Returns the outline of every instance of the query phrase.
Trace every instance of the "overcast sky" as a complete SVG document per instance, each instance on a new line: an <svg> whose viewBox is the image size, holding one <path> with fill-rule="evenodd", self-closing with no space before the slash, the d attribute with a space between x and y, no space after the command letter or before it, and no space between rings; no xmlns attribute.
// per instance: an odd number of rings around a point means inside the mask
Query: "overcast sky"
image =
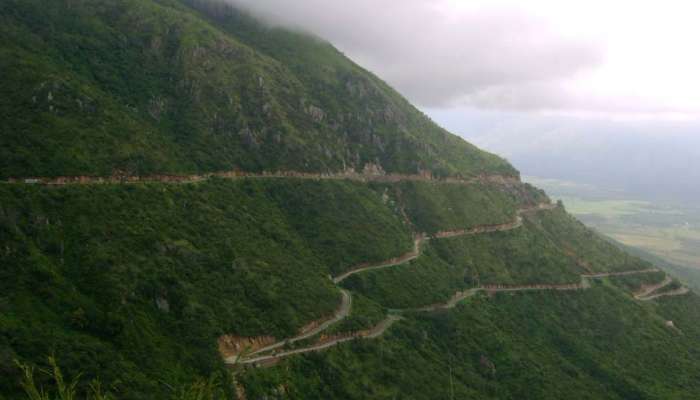
<svg viewBox="0 0 700 400"><path fill-rule="evenodd" d="M307 30L331 42L353 59L386 80L419 106L428 109L454 109L466 107L501 110L520 110L580 115L603 114L618 118L700 118L700 53L697 49L697 41L700 36L700 4L695 1L594 0L582 1L532 0L525 1L488 0L228 0L276 23Z"/></svg>

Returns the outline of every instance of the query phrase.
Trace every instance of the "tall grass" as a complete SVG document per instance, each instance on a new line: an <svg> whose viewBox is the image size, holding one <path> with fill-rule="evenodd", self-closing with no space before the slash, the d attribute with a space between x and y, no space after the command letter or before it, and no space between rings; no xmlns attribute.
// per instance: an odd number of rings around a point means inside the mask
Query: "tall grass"
<svg viewBox="0 0 700 400"><path fill-rule="evenodd" d="M34 379L35 367L15 361L22 372L22 377L21 384L29 400L77 400L77 388L82 374L79 374L69 382L66 381L61 370L56 361L54 356L48 358L50 368L39 368L39 372L49 377L53 380L55 387L54 391L47 391L42 387L37 385ZM83 398L90 400L108 400L113 398L110 395L103 393L100 382L95 380L90 383L90 384Z"/></svg>
<svg viewBox="0 0 700 400"><path fill-rule="evenodd" d="M48 358L49 368L37 368L15 360L15 362L22 372L21 383L28 400L114 400L115 396L103 390L101 382L97 380L91 381L86 390L79 394L78 387L82 374L79 374L69 381L66 380L54 356ZM213 376L207 379L200 378L190 385L182 387L178 390L173 390L172 400L214 400L223 399L225 395L219 377ZM35 371L52 379L52 389L46 389L35 381Z"/></svg>

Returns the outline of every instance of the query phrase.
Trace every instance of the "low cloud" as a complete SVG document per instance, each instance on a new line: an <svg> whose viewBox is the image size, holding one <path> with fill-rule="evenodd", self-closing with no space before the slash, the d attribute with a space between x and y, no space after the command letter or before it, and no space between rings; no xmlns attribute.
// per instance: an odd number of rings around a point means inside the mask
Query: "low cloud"
<svg viewBox="0 0 700 400"><path fill-rule="evenodd" d="M232 4L246 9L270 23L305 30L330 41L360 64L376 73L418 104L425 107L444 107L465 104L486 107L524 108L528 109L555 106L551 101L558 101L557 82L571 78L580 72L596 66L603 60L601 50L585 40L563 36L543 20L516 10L487 8L461 10L448 0L403 0L397 1L357 0L350 2L319 0L227 0ZM521 87L542 88L547 93L520 92Z"/></svg>
<svg viewBox="0 0 700 400"><path fill-rule="evenodd" d="M220 0L247 10L268 23L309 32L329 41L358 63L381 77L419 106L434 109L469 107L493 110L538 111L578 114L605 114L619 118L698 118L700 114L700 81L696 78L700 63L693 40L700 32L694 17L700 7L691 2L676 2L673 8L662 3L616 2L601 0L573 3L550 0L533 0L526 3L515 0L365 0Z"/></svg>

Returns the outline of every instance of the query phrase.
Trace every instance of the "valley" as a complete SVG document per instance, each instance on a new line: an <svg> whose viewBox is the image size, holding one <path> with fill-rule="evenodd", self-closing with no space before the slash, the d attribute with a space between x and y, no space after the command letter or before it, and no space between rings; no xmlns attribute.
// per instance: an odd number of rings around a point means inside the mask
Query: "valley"
<svg viewBox="0 0 700 400"><path fill-rule="evenodd" d="M623 193L615 192L598 188L592 185L584 185L550 179L546 180L529 176L527 180L545 188L553 197L564 201L567 209L587 224L625 245L638 248L679 265L700 269L700 211L693 204L679 204L654 202L642 200L632 200Z"/></svg>

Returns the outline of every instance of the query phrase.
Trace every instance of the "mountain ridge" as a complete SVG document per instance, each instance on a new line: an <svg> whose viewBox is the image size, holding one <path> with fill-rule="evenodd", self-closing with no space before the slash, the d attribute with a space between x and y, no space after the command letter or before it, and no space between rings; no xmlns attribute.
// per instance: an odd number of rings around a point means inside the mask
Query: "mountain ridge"
<svg viewBox="0 0 700 400"><path fill-rule="evenodd" d="M347 59L328 44L300 34L266 29L231 8L225 18L193 12L188 2L142 0L55 2L45 5L39 0L6 2L0 9L5 24L1 39L5 53L3 69L13 73L0 89L14 100L0 103L0 115L6 116L2 146L0 177L127 174L132 175L199 173L238 169L249 171L292 169L304 172L338 172L374 164L389 173L419 173L424 171L441 176L471 176L489 172L517 175L505 159L486 153L441 129L382 82ZM254 36L264 43L243 43L249 26L257 26ZM321 62L301 55L322 53ZM280 46L279 37L292 37Z"/></svg>

